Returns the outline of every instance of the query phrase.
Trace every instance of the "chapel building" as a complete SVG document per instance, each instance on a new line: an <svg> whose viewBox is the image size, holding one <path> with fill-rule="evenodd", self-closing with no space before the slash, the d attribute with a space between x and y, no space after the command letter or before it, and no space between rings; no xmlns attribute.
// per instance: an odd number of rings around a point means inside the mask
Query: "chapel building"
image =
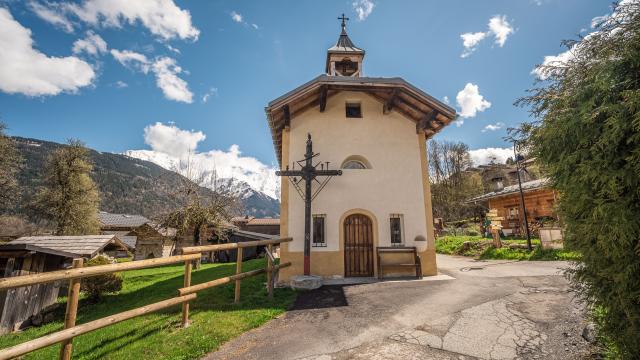
<svg viewBox="0 0 640 360"><path fill-rule="evenodd" d="M265 108L279 165L282 170L294 167L295 160L303 160L308 133L313 137L313 150L320 155L313 162L329 163L330 169L342 169L342 175L334 177L312 202L311 250L310 254L311 274L328 278L351 277L374 277L380 275L376 247L415 247L420 258L422 276L437 275L430 186L429 182L426 141L456 118L456 111L401 78L365 77L363 71L364 50L356 46L348 36L343 16L341 33L336 44L327 51L325 73L270 102ZM280 237L293 237L292 242L282 244L280 251L281 262L291 261L293 265L280 271L279 281L287 281L291 276L303 274L304 224L304 202L287 177L281 177L281 194ZM390 272L402 274L402 268ZM314 191L320 185L314 181Z"/></svg>

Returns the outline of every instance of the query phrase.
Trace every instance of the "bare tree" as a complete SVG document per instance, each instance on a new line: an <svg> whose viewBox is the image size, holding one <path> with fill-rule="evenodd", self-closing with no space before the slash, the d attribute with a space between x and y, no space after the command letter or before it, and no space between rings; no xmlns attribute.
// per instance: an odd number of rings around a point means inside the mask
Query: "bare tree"
<svg viewBox="0 0 640 360"><path fill-rule="evenodd" d="M482 182L478 175L464 171L472 166L468 145L461 142L456 143L452 142L431 140L429 144L429 173L432 190L434 216L443 218L447 221L463 219L474 215L475 206L466 202L469 198L482 192Z"/></svg>
<svg viewBox="0 0 640 360"><path fill-rule="evenodd" d="M239 200L230 187L221 182L215 169L211 171L203 171L197 167L190 154L185 160L178 164L179 169L174 170L182 175L180 185L172 195L181 206L177 209L163 216L160 222L161 226L176 228L178 237L185 237L192 236L194 245L200 245L208 230L212 230L219 239L227 236L231 216L239 211ZM210 191L202 188L207 187Z"/></svg>

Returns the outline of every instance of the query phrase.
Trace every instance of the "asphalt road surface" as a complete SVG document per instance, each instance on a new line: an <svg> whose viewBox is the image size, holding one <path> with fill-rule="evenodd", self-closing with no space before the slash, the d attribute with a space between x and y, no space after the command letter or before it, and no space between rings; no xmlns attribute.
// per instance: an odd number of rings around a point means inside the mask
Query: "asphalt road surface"
<svg viewBox="0 0 640 360"><path fill-rule="evenodd" d="M584 359L592 350L590 345L580 336L585 325L582 307L570 290L561 272L570 265L565 262L474 261L468 258L438 255L437 262L442 276L427 278L421 281L398 281L359 285L326 287L300 298L297 308L257 329L248 332L222 346L217 352L208 355L204 359L313 359L317 360L348 359Z"/></svg>

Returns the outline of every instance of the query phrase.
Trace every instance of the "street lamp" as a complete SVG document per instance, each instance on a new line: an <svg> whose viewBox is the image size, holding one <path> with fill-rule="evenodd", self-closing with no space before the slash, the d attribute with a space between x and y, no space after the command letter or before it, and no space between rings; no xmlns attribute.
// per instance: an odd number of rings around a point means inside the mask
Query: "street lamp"
<svg viewBox="0 0 640 360"><path fill-rule="evenodd" d="M514 140L514 154L519 188L520 198L521 207L523 211L525 230L526 230L527 244L528 250L532 252L532 247L529 227L527 214L525 204L520 173L521 167L521 160L524 160L523 156L517 153L517 142L518 141Z"/></svg>

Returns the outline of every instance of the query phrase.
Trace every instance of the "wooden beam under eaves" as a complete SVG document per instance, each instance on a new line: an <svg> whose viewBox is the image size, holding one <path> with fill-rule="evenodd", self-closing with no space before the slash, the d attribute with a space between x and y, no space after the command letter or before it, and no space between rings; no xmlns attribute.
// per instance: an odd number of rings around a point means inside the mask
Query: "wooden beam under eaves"
<svg viewBox="0 0 640 360"><path fill-rule="evenodd" d="M432 122L436 119L437 114L437 110L431 110L430 112L426 114L426 116L419 120L416 125L416 132L425 131L430 129L434 130L438 128L433 126Z"/></svg>
<svg viewBox="0 0 640 360"><path fill-rule="evenodd" d="M392 91L392 93L389 99L384 103L383 108L383 114L387 114L391 111L392 111L399 94L399 90L400 89L396 88Z"/></svg>
<svg viewBox="0 0 640 360"><path fill-rule="evenodd" d="M327 99L328 85L324 84L325 85L322 85L320 89L319 102L319 108L320 112L324 112L324 111L326 107Z"/></svg>
<svg viewBox="0 0 640 360"><path fill-rule="evenodd" d="M290 128L290 122L291 118L289 105L287 104L283 106L283 113L284 127L288 128L289 126Z"/></svg>

